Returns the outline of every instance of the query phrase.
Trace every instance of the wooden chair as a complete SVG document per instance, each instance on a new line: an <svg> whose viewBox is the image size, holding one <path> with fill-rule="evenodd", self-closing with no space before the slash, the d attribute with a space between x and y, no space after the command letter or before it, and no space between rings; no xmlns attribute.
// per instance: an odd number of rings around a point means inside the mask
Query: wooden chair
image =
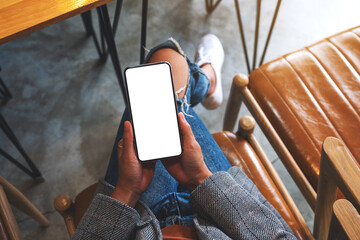
<svg viewBox="0 0 360 240"><path fill-rule="evenodd" d="M213 136L228 159L231 164L240 167L255 184L268 201L273 205L288 224L298 239L314 239L312 234L277 173L253 134L253 130L255 125L255 121L252 117L246 116L239 120L239 129L236 133L228 131L221 132L213 134ZM332 169L337 169L340 160L343 166L346 165L354 174L343 176L348 169L334 170L334 175L337 174L338 178L331 178L329 184L329 174L325 174L321 181L324 181L326 186L334 183L341 188L345 195L355 195L352 202L355 206L359 206L359 197L360 169L355 167L354 161L343 146L341 142L332 138L328 138L324 144L324 163L322 164L326 170L332 166L336 166ZM75 229L90 203L94 195L96 188L96 184L93 184L78 195L73 203L68 195L61 195L56 198L54 202L55 208L64 218L70 237L74 233ZM319 195L319 201L322 201L317 211L317 215L322 217L316 217L316 229L324 229L324 231L317 230L318 239L325 239L322 234L327 231L330 223L331 213L331 207L335 199L328 196L333 196L333 188L324 188L324 190ZM342 150L341 160L336 150ZM347 227L351 224L346 223ZM335 151L332 150L335 145Z"/></svg>
<svg viewBox="0 0 360 240"><path fill-rule="evenodd" d="M342 140L349 149L359 164L360 162L360 102L360 27L356 27L330 37L310 46L269 62L256 69L248 76L240 73L234 77L230 95L225 115L223 129L232 130L236 121L240 106L244 102L303 194L314 211L316 204L320 165L321 145L326 137L331 136Z"/></svg>
<svg viewBox="0 0 360 240"><path fill-rule="evenodd" d="M9 239L13 240L22 239L22 237L9 203L9 202L14 206L38 222L43 226L48 226L49 222L47 218L16 188L3 178L0 175L0 239Z"/></svg>

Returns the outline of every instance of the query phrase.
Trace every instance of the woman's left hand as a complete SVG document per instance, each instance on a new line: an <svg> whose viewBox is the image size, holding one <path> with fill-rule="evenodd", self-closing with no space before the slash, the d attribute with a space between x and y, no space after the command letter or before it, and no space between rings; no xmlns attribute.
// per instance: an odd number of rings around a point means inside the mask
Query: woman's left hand
<svg viewBox="0 0 360 240"><path fill-rule="evenodd" d="M135 150L134 142L134 138L132 126L130 122L126 121L124 124L124 132L123 139L120 140L118 144L118 179L117 184L114 191L111 196L111 197L116 199L134 208L142 193L147 189L151 182L154 174L155 167L156 161L146 162L140 162L137 157Z"/></svg>

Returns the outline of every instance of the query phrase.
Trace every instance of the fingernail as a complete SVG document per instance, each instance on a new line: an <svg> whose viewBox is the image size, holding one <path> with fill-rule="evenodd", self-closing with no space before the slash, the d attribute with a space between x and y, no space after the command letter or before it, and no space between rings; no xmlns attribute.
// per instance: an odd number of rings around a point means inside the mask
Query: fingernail
<svg viewBox="0 0 360 240"><path fill-rule="evenodd" d="M181 111L180 116L182 121L186 121L183 113Z"/></svg>
<svg viewBox="0 0 360 240"><path fill-rule="evenodd" d="M130 126L130 122L129 121L125 121L124 124L124 133L127 132L129 132Z"/></svg>

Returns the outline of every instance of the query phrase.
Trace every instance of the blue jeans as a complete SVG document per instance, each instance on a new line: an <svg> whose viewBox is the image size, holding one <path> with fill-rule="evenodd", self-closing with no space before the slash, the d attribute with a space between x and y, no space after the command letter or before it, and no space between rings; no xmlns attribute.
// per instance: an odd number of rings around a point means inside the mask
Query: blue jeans
<svg viewBox="0 0 360 240"><path fill-rule="evenodd" d="M189 203L190 191L178 183L167 171L161 162L162 161L158 161L155 167L155 171L153 179L149 187L141 196L140 200L150 207L150 208L159 220L161 228L174 224L192 226L193 210ZM194 111L192 107L199 103L206 96L210 84L208 78L197 65L186 58L189 68L189 80L185 95L183 99L177 99L177 103L178 111L182 111L191 127L194 135L201 148L205 163L211 172L224 171L228 170L231 166L221 150L203 123ZM123 132L123 125L125 121L130 120L129 111L125 109L116 138L108 167L105 178L105 181L115 186L117 182L118 174L117 143L122 138ZM183 54L179 46L175 41L171 39L159 45L151 50L147 58L154 52L161 48L171 48Z"/></svg>

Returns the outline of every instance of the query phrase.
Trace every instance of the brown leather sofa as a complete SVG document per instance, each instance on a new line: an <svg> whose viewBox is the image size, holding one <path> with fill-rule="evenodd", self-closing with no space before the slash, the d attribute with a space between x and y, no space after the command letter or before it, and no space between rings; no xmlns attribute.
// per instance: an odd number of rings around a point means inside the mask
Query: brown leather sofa
<svg viewBox="0 0 360 240"><path fill-rule="evenodd" d="M319 175L321 146L325 138L331 136L341 139L350 150L359 164L360 160L360 27L356 27L325 39L317 43L279 58L263 65L252 72L249 77L242 75L238 75L234 78L231 97L228 103L224 124L224 130L232 130L237 116L241 101L244 101L288 170L295 180L311 206L315 209L316 192Z"/></svg>

